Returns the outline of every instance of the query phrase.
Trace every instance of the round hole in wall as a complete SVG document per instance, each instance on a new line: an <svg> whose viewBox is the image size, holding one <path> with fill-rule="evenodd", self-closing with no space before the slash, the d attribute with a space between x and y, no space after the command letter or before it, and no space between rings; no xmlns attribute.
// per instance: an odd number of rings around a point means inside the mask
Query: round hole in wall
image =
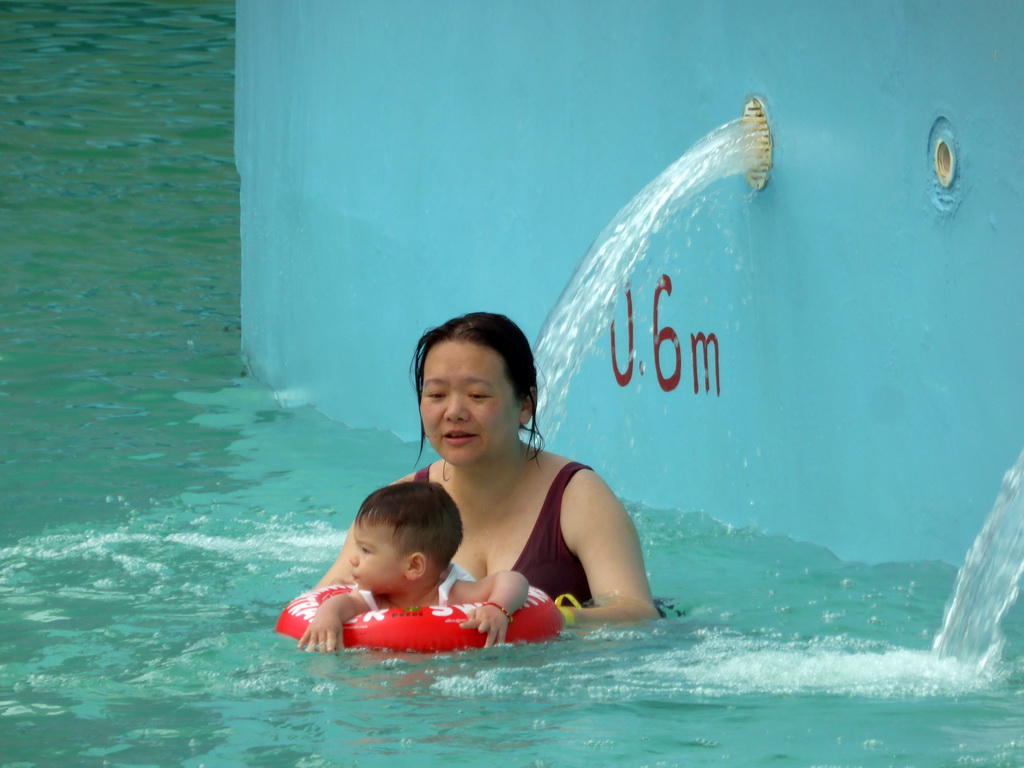
<svg viewBox="0 0 1024 768"><path fill-rule="evenodd" d="M935 144L934 156L936 176L939 182L944 188L948 188L952 185L955 174L956 159L952 148L949 143L942 138L938 138Z"/></svg>
<svg viewBox="0 0 1024 768"><path fill-rule="evenodd" d="M955 127L946 117L940 116L934 120L928 136L927 166L928 170L927 184L928 194L935 208L944 215L953 215L957 209L964 191L962 177L964 169L963 156Z"/></svg>

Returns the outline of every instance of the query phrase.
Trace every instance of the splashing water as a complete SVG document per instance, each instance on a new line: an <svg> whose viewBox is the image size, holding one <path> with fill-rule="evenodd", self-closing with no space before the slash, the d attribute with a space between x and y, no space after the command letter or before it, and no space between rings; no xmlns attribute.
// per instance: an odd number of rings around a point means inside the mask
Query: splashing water
<svg viewBox="0 0 1024 768"><path fill-rule="evenodd" d="M758 125L740 119L716 128L660 174L623 207L603 230L582 259L541 329L535 348L538 369L545 378L540 394L540 420L548 426L549 436L553 437L559 427L570 382L585 357L593 348L602 330L607 327L614 312L619 291L647 251L650 236L658 231L671 216L713 182L736 174L747 173L764 163Z"/></svg>
<svg viewBox="0 0 1024 768"><path fill-rule="evenodd" d="M1017 598L1019 590L1018 582L1024 569L1024 500L1021 495L1021 481L1024 476L1024 452L1004 477L1001 492L990 515L967 555L959 573L955 590L946 611L943 625L933 644L933 652L941 658L952 657L966 664L974 664L980 672L1000 656L1003 644L1000 623Z"/></svg>

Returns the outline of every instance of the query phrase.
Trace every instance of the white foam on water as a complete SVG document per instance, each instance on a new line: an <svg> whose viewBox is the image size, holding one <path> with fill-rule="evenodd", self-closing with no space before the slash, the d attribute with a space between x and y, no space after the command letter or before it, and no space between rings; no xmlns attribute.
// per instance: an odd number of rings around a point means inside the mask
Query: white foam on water
<svg viewBox="0 0 1024 768"><path fill-rule="evenodd" d="M541 664L540 668L496 665L466 674L443 675L431 688L441 695L468 698L514 696L596 701L652 699L661 700L763 695L774 696L832 696L898 700L956 696L990 689L1002 679L995 673L980 674L973 666L953 659L941 659L927 651L880 645L875 647L843 637L787 641L709 632L692 646L649 653L621 653L557 660Z"/></svg>
<svg viewBox="0 0 1024 768"><path fill-rule="evenodd" d="M841 637L816 638L810 641L779 642L736 637L720 636L709 639L690 652L674 652L659 659L651 659L651 669L668 679L683 681L699 694L711 696L756 694L784 695L821 694L889 699L955 695L990 687L994 678L978 674L972 667L950 659L938 659L927 651L883 646L875 648Z"/></svg>

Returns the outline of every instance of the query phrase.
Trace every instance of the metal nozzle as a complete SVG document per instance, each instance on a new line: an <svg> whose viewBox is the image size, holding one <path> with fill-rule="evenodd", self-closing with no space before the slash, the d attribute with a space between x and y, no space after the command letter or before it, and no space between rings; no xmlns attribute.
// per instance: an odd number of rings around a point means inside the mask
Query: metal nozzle
<svg viewBox="0 0 1024 768"><path fill-rule="evenodd" d="M755 162L751 168L746 174L746 180L753 189L758 190L762 189L767 182L772 163L772 140L767 120L762 102L757 97L751 97L746 104L742 119L743 123L749 125L751 130L755 135Z"/></svg>

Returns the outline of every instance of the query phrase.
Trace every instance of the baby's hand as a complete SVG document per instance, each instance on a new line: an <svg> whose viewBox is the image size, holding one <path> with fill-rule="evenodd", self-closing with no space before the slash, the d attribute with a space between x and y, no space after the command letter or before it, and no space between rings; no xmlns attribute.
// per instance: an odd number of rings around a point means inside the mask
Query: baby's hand
<svg viewBox="0 0 1024 768"><path fill-rule="evenodd" d="M486 633L487 637L484 648L505 642L508 626L511 620L507 613L495 604L489 603L477 607L470 610L467 615L467 621L461 624L459 628L468 629L476 629L481 633Z"/></svg>
<svg viewBox="0 0 1024 768"><path fill-rule="evenodd" d="M326 621L318 621L315 617L299 641L298 646L299 650L304 649L310 653L318 650L322 653L335 653L340 649L341 626L337 623Z"/></svg>

